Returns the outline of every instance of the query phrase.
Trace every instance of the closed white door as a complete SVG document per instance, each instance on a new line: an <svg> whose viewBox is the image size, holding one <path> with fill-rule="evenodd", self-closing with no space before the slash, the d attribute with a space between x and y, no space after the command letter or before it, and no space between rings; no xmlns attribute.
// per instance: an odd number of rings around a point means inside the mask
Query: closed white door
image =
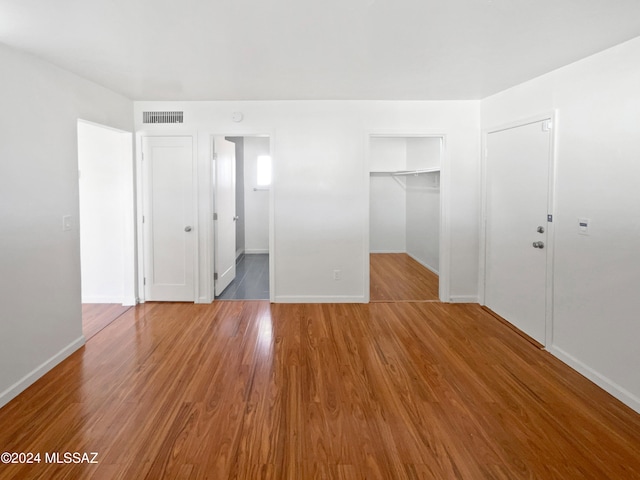
<svg viewBox="0 0 640 480"><path fill-rule="evenodd" d="M549 204L549 173L551 154L551 135L546 120L490 133L487 136L486 177L486 228L485 301L486 306L540 343L545 344L547 260L548 244L547 240Z"/></svg>
<svg viewBox="0 0 640 480"><path fill-rule="evenodd" d="M215 214L214 229L214 274L215 296L220 295L236 276L236 220L236 197L235 193L236 181L235 156L235 144L220 137L212 137L212 147L214 154L215 189L214 194L214 210Z"/></svg>
<svg viewBox="0 0 640 480"><path fill-rule="evenodd" d="M195 204L193 140L192 136L171 136L169 137L143 137L143 154L144 196L143 204L145 247L145 299L157 301L194 301L194 265L196 245L195 218Z"/></svg>

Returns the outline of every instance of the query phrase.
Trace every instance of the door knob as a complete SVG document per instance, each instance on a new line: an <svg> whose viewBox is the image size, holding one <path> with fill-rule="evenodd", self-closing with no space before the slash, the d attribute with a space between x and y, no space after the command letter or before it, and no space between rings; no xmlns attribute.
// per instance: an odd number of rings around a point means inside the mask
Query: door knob
<svg viewBox="0 0 640 480"><path fill-rule="evenodd" d="M234 216L233 219L233 221L237 221L239 218L239 216Z"/></svg>
<svg viewBox="0 0 640 480"><path fill-rule="evenodd" d="M185 232L190 232L192 231L192 227L190 226L186 226L184 229Z"/></svg>
<svg viewBox="0 0 640 480"><path fill-rule="evenodd" d="M544 227L542 226L538 226L537 228L537 232L540 233L544 233L545 231Z"/></svg>
<svg viewBox="0 0 640 480"><path fill-rule="evenodd" d="M544 247L544 243L541 241L535 241L537 242L533 242L533 247L536 248L543 249Z"/></svg>

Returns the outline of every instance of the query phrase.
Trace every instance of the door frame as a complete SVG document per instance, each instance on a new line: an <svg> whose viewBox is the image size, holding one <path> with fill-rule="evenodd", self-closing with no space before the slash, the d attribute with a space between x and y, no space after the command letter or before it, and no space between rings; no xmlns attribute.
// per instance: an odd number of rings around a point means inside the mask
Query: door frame
<svg viewBox="0 0 640 480"><path fill-rule="evenodd" d="M487 184L488 136L490 134L547 120L551 122L549 155L548 204L548 214L552 215L552 221L547 223L546 266L545 309L545 343L544 347L548 349L553 343L553 276L555 240L556 206L555 202L556 194L556 175L557 157L556 134L558 126L558 115L557 110L541 113L483 129L481 143L481 200L479 274L478 282L479 304L485 306L486 286L487 242Z"/></svg>
<svg viewBox="0 0 640 480"><path fill-rule="evenodd" d="M269 141L269 150L272 161L272 180L269 190L269 301L274 303L275 293L275 192L276 180L275 131L228 131L222 132L206 130L201 132L198 142L198 164L200 175L198 186L198 195L200 206L198 217L201 227L198 238L201 246L200 252L203 257L201 263L201 274L198 281L200 288L197 303L212 303L215 299L215 287L213 279L215 265L214 244L214 230L215 224L213 218L214 211L215 193L213 142L213 137L267 137Z"/></svg>
<svg viewBox="0 0 640 480"><path fill-rule="evenodd" d="M380 137L393 138L441 138L440 165L440 177L439 262L438 274L439 278L439 301L444 302L450 302L450 275L451 263L450 242L451 236L449 219L450 215L450 179L448 143L447 134L439 132L394 131L386 130L367 132L365 136L365 155L364 170L366 201L366 207L363 237L365 257L363 261L364 265L364 303L370 303L370 210L371 194L370 189L371 139Z"/></svg>
<svg viewBox="0 0 640 480"><path fill-rule="evenodd" d="M143 220L145 189L145 182L143 164L143 138L148 137L192 137L192 178L194 193L193 197L194 219L194 226L197 236L201 230L199 225L198 190L198 132L194 130L167 129L155 130L144 129L136 132L135 160L136 164L136 194L137 258L138 272L137 279L139 303L145 303L146 297L144 278L146 273L145 264L146 239L144 233L144 224ZM194 303L199 299L200 257L199 243L196 239L194 253Z"/></svg>

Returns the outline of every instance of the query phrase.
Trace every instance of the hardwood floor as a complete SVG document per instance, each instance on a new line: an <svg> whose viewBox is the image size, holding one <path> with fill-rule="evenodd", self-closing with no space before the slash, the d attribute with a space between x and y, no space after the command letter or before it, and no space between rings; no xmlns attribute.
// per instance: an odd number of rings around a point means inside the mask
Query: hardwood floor
<svg viewBox="0 0 640 480"><path fill-rule="evenodd" d="M640 479L640 416L544 351L538 349L476 305L429 303L330 304L276 304L236 301L209 305L150 303L131 308L79 350L0 411L0 452L40 452L42 464L0 465L0 479L261 479L564 479ZM44 463L45 452L98 452L97 464Z"/></svg>
<svg viewBox="0 0 640 480"><path fill-rule="evenodd" d="M370 302L403 301L437 301L439 297L439 277L405 253L397 254L370 254Z"/></svg>
<svg viewBox="0 0 640 480"><path fill-rule="evenodd" d="M83 333L87 340L92 337L116 319L131 307L118 304L83 304L82 307Z"/></svg>

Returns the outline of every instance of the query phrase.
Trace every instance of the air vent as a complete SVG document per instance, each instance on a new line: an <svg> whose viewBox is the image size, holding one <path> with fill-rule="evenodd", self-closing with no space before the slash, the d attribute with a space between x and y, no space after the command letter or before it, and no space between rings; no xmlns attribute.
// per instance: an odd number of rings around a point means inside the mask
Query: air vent
<svg viewBox="0 0 640 480"><path fill-rule="evenodd" d="M143 112L143 124L168 124L183 123L183 111L161 111L159 112Z"/></svg>

